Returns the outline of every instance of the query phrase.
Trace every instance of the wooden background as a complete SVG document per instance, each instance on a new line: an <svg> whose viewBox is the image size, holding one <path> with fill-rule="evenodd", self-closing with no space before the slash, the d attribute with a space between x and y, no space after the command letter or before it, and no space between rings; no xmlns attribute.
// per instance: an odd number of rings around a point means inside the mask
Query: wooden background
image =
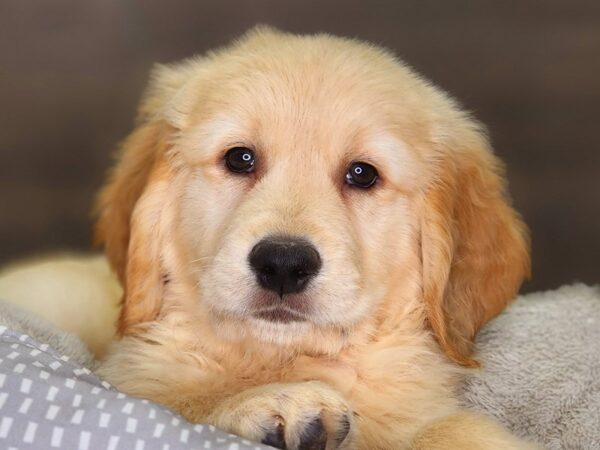
<svg viewBox="0 0 600 450"><path fill-rule="evenodd" d="M201 0L70 0L32 1L0 0L0 261L45 250L89 247L89 206L109 164L112 148L131 129L135 106L152 63L176 60L224 43L258 22L297 32L323 31L362 38L390 47L421 72L454 95L488 125L497 153L507 162L513 199L533 231L534 277L525 290L549 288L577 280L593 283L600 282L600 2L596 0L449 1L313 0Z"/></svg>

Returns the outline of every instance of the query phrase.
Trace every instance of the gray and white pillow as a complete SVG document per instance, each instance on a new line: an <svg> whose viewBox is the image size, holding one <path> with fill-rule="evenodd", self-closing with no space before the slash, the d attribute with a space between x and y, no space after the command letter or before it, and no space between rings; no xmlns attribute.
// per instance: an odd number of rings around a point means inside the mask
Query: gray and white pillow
<svg viewBox="0 0 600 450"><path fill-rule="evenodd" d="M226 433L209 425L191 424L169 410L146 400L128 396L116 390L85 367L69 357L19 331L0 325L0 449L67 449L90 450L108 449L113 450L169 450L192 449L235 450L260 450L270 448Z"/></svg>

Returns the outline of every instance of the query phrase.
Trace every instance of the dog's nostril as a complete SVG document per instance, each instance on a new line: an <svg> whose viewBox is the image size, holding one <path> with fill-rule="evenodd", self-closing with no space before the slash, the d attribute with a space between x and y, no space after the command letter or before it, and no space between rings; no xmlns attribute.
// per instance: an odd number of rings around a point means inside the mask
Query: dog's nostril
<svg viewBox="0 0 600 450"><path fill-rule="evenodd" d="M266 265L260 269L260 272L264 275L268 275L266 276L273 275L274 275L276 271L275 268L269 265Z"/></svg>
<svg viewBox="0 0 600 450"><path fill-rule="evenodd" d="M280 295L299 292L305 288L312 277L316 276L321 266L320 256L315 247L304 239L287 237L272 237L261 240L251 251L249 257L249 263L256 275L260 285L266 289L274 291Z"/></svg>
<svg viewBox="0 0 600 450"><path fill-rule="evenodd" d="M308 277L314 274L309 273L302 270L296 270L292 272L292 275L297 278L300 279Z"/></svg>

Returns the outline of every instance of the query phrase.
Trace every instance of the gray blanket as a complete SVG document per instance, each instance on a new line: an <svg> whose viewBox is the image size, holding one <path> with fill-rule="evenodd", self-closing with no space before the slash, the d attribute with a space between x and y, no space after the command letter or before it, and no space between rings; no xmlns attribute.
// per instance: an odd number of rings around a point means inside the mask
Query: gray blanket
<svg viewBox="0 0 600 450"><path fill-rule="evenodd" d="M478 353L484 367L468 380L464 395L466 403L471 407L495 416L516 434L534 438L548 449L574 449L600 450L600 288L577 284L552 291L530 294L518 299L501 315L484 328L478 338Z"/></svg>
<svg viewBox="0 0 600 450"><path fill-rule="evenodd" d="M549 449L600 449L600 288L575 285L552 291L521 296L506 312L486 326L478 337L478 355L484 366L472 374L465 384L464 401L467 406L494 416L517 434L534 439ZM54 442L58 448L90 448L159 449L202 448L242 450L267 448L224 433L207 426L189 424L166 409L154 404L119 393L93 375L93 361L81 342L8 305L0 304L0 448L51 448Z"/></svg>

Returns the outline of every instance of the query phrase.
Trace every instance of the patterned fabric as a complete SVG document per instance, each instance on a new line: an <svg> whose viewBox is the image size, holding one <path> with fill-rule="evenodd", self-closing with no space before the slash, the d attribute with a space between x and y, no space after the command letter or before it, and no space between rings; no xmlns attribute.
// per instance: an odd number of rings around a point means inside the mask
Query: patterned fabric
<svg viewBox="0 0 600 450"><path fill-rule="evenodd" d="M49 345L41 343L22 333L0 326L0 449L61 449L98 450L102 449L149 450L207 449L222 450L260 450L269 448L226 433L207 425L192 425L165 408L145 400L131 397L117 391L87 369L54 350Z"/></svg>

